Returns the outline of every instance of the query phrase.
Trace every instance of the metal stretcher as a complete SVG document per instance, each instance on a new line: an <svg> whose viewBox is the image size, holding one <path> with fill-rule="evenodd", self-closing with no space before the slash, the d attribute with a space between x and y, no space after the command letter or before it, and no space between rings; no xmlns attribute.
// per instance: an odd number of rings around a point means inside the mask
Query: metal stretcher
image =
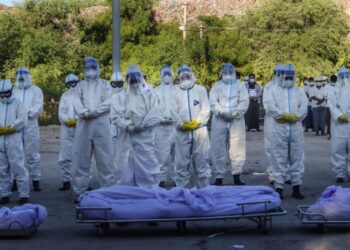
<svg viewBox="0 0 350 250"><path fill-rule="evenodd" d="M272 202L269 201L263 201L265 202L260 202L240 203L236 205L241 207L241 213L237 215L221 216L197 217L170 218L158 219L130 220L109 220L107 214L113 208L108 208L76 207L76 223L82 223L93 224L97 228L99 233L102 235L106 233L110 227L110 224L115 223L116 225L126 223L151 223L172 222L176 222L177 230L180 235L185 235L187 231L186 228L186 222L193 221L199 221L222 220L232 220L247 219L257 224L258 228L265 234L268 234L272 228L272 217L286 215L288 212L281 208L272 211L268 211L268 206L266 206ZM85 218L84 213L84 212L88 211L104 211L104 219L93 219ZM263 212L259 213L246 213L245 210L247 206L252 205L257 205L259 204L263 204L265 208Z"/></svg>
<svg viewBox="0 0 350 250"><path fill-rule="evenodd" d="M307 211L310 206L308 205L301 205L297 207L298 211L297 210L297 215L299 218L301 224L308 225L314 225L319 229L323 231L325 231L325 227L329 225L350 225L350 221L345 221L335 220L337 221L332 220L328 220L324 215L315 213L310 213Z"/></svg>
<svg viewBox="0 0 350 250"><path fill-rule="evenodd" d="M28 237L32 235L37 232L38 227L37 226L33 226L29 228L25 228L23 224L22 223L18 221L13 221L9 226L7 230L0 230L0 237ZM19 225L21 228L22 229L14 230L12 229L13 225L14 227L15 225Z"/></svg>

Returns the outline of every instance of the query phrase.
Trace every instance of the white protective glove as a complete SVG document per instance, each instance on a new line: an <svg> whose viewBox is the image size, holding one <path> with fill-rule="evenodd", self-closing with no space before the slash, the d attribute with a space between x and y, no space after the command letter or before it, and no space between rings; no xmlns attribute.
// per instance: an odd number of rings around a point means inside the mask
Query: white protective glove
<svg viewBox="0 0 350 250"><path fill-rule="evenodd" d="M34 117L34 112L33 111L29 111L28 113L28 117L29 119L33 119Z"/></svg>
<svg viewBox="0 0 350 250"><path fill-rule="evenodd" d="M228 111L221 111L220 113L219 111L219 116L221 117L226 121L231 121L233 119L232 114Z"/></svg>
<svg viewBox="0 0 350 250"><path fill-rule="evenodd" d="M162 125L171 125L173 122L171 118L166 118L162 119L163 120L159 123Z"/></svg>
<svg viewBox="0 0 350 250"><path fill-rule="evenodd" d="M233 119L237 119L240 115L240 111L238 110L234 110L232 113L232 117Z"/></svg>
<svg viewBox="0 0 350 250"><path fill-rule="evenodd" d="M134 131L134 126L130 125L129 124L126 128L126 131L129 133L133 133Z"/></svg>

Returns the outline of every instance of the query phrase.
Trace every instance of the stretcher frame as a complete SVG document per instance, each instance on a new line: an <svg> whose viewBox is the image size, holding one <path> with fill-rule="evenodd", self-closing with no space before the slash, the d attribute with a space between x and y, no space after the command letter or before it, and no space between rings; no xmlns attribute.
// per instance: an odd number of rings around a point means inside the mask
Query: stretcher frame
<svg viewBox="0 0 350 250"><path fill-rule="evenodd" d="M304 225L315 225L319 230L326 231L325 227L327 226L334 225L350 225L350 221L332 220L328 220L324 215L316 213L310 213L306 211L312 206L308 205L300 205L296 208L298 209L297 214L299 218L300 223ZM312 219L312 217L316 218L317 219Z"/></svg>
<svg viewBox="0 0 350 250"><path fill-rule="evenodd" d="M104 235L110 228L110 224L114 224L119 225L133 223L153 223L172 222L176 222L177 227L177 231L179 235L185 235L187 231L186 226L186 222L195 221L229 220L235 220L246 219L256 223L258 227L263 233L267 235L271 231L272 227L272 218L278 216L282 216L287 214L287 211L280 207L276 210L268 211L268 205L272 201L261 201L263 202L258 202L240 203L236 205L241 207L241 214L236 215L220 216L196 217L165 218L163 219L138 219L134 220L130 219L124 220L111 220L107 218L108 211L112 211L112 208L82 207L76 206L76 223L93 224L97 228L100 235ZM84 217L84 211L104 211L104 219L89 219ZM264 207L264 211L260 213L246 213L245 210L247 206L254 205L258 205L263 203Z"/></svg>
<svg viewBox="0 0 350 250"><path fill-rule="evenodd" d="M9 226L7 230L0 230L0 238L9 237L28 237L37 232L38 228L37 226L33 226L29 228L26 229L23 224L19 221L13 221ZM15 224L20 225L21 229L17 230L13 230L11 229Z"/></svg>

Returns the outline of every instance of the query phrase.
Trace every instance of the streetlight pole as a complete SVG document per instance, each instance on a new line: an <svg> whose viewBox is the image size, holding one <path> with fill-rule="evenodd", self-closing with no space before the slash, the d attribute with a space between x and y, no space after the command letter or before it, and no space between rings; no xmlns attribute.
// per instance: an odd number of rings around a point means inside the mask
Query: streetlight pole
<svg viewBox="0 0 350 250"><path fill-rule="evenodd" d="M113 36L112 40L113 44L113 61L112 66L113 72L118 71L120 71L120 50L121 46L120 41L120 0L113 0L112 5L113 25L112 29L113 31Z"/></svg>

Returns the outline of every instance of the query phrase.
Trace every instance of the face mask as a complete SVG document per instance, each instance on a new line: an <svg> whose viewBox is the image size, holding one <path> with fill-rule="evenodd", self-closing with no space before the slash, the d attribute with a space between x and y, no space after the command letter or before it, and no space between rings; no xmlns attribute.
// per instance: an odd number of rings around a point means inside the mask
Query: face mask
<svg viewBox="0 0 350 250"><path fill-rule="evenodd" d="M255 83L255 79L249 79L249 83Z"/></svg>
<svg viewBox="0 0 350 250"><path fill-rule="evenodd" d="M317 89L318 88L322 87L322 83L318 82L316 84Z"/></svg>
<svg viewBox="0 0 350 250"><path fill-rule="evenodd" d="M336 84L336 82L330 82L331 87L332 86L335 86Z"/></svg>
<svg viewBox="0 0 350 250"><path fill-rule="evenodd" d="M286 88L290 88L294 87L294 81L292 80L285 80L284 83L284 87Z"/></svg>
<svg viewBox="0 0 350 250"><path fill-rule="evenodd" d="M85 76L90 79L96 78L97 76L97 71L92 69L90 69L86 71Z"/></svg>
<svg viewBox="0 0 350 250"><path fill-rule="evenodd" d="M17 86L21 89L23 89L24 88L26 84L24 79L23 78L19 78L17 82Z"/></svg>
<svg viewBox="0 0 350 250"><path fill-rule="evenodd" d="M304 85L306 86L310 83L308 81L304 81Z"/></svg>
<svg viewBox="0 0 350 250"><path fill-rule="evenodd" d="M310 82L310 84L309 85L313 87L314 85L315 87L315 83L314 82Z"/></svg>
<svg viewBox="0 0 350 250"><path fill-rule="evenodd" d="M233 75L223 75L222 78L223 81L226 82L231 82L235 80Z"/></svg>
<svg viewBox="0 0 350 250"><path fill-rule="evenodd" d="M169 84L171 83L172 79L172 77L167 75L167 77L166 75L163 79L163 82L168 85Z"/></svg>
<svg viewBox="0 0 350 250"><path fill-rule="evenodd" d="M190 87L191 86L193 82L190 80L185 80L181 82L180 85L182 87L186 89Z"/></svg>

